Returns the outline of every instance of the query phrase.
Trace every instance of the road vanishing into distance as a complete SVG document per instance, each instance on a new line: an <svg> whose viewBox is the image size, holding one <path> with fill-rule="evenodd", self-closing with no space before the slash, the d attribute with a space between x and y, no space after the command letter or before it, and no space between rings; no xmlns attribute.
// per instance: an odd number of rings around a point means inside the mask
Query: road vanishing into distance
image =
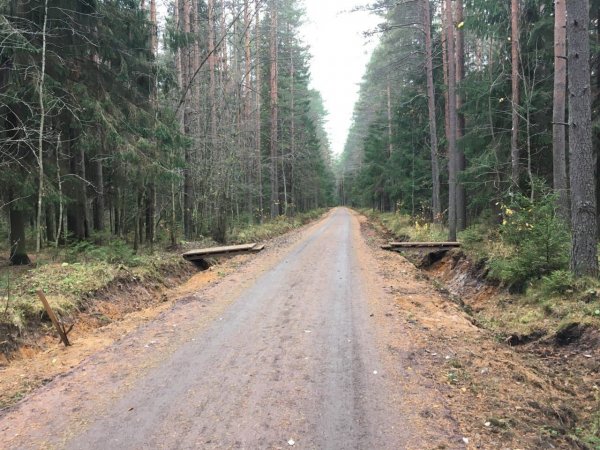
<svg viewBox="0 0 600 450"><path fill-rule="evenodd" d="M453 434L451 421L422 421L419 408L435 401L436 392L405 382L407 369L391 357L382 336L374 302L387 301L381 280L377 275L377 267L362 236L357 215L344 208L338 208L275 248L245 261L237 271L176 304L159 318L124 337L108 349L96 354L64 376L52 382L0 417L0 447L13 448L119 449L280 448L333 449L427 449L434 440L448 448L465 448ZM412 404L405 401L410 393Z"/></svg>

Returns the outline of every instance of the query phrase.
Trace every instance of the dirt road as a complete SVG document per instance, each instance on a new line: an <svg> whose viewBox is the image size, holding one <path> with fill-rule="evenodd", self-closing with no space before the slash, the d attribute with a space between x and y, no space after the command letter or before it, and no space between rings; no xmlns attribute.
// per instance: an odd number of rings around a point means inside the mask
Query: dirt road
<svg viewBox="0 0 600 450"><path fill-rule="evenodd" d="M371 251L361 236L358 220L350 211L339 207L318 223L300 232L288 244L249 261L235 274L181 302L157 320L123 338L108 350L96 355L0 417L0 448L126 449L159 448L269 448L386 449L465 448L434 387L415 378L411 368L402 366L392 353L385 337L397 323L380 320L388 297ZM437 411L434 418L427 412L433 409Z"/></svg>

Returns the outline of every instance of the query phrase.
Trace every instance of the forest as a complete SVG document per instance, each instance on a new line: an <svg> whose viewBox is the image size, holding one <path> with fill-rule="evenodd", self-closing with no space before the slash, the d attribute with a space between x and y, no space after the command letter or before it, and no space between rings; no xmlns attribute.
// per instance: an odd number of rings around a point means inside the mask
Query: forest
<svg viewBox="0 0 600 450"><path fill-rule="evenodd" d="M85 449L89 430L103 449L111 439L120 448L201 446L263 448L575 448L600 450L600 279L599 275L600 0L319 0L339 4L339 14L373 13L379 25L359 31L375 46L360 83L344 150L339 155L331 92L319 92L320 54L306 44L341 35L342 20L308 38L305 25L315 18L306 0L11 0L0 0L0 439L16 449L68 445ZM193 264L183 259L191 253L207 258Z"/></svg>
<svg viewBox="0 0 600 450"><path fill-rule="evenodd" d="M299 33L305 14L295 0L174 0L162 19L155 0L33 0L1 0L0 5L0 159L0 234L8 237L10 263L29 264L31 255L47 248L59 248L86 241L96 243L120 241L133 248L151 248L156 243L172 245L205 237L224 243L233 225L256 224L282 216L290 216L331 204L334 190L329 143L324 129L325 111L320 93L309 88L309 52Z"/></svg>
<svg viewBox="0 0 600 450"><path fill-rule="evenodd" d="M336 165L337 193L342 204L413 216L418 226L434 223L447 225L447 232L438 227L437 238L464 241L484 253L495 277L521 290L530 281L547 275L568 282L573 277L598 276L597 237L597 150L600 143L599 115L600 95L600 3L593 1L514 0L502 2L483 0L402 1L396 2L382 0L369 7L381 16L380 42L369 63L361 88L345 150ZM503 248L492 248L495 242Z"/></svg>
<svg viewBox="0 0 600 450"><path fill-rule="evenodd" d="M231 239L235 227L252 226L338 204L410 217L415 226L430 229L429 240L459 240L487 257L492 276L519 292L529 283L546 276L563 288L577 278L598 276L597 150L600 140L598 121L600 98L600 3L593 1L510 0L379 1L362 6L380 17L379 27L365 32L379 40L364 76L343 154L332 156L326 130L327 114L321 94L310 86L310 50L302 39L303 3L295 0L177 0L158 13L156 1L1 1L0 122L0 229L11 265L26 265L44 250L119 242L135 252L209 238L221 244Z"/></svg>

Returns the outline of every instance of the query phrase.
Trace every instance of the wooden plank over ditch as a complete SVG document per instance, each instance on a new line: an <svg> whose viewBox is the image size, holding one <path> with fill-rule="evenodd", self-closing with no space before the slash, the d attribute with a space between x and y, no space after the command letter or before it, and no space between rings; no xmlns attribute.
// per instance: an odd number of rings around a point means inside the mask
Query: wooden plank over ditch
<svg viewBox="0 0 600 450"><path fill-rule="evenodd" d="M216 247L193 250L187 252L182 255L185 260L194 261L212 257L216 257L250 252L255 253L263 250L266 246L253 243L249 244L221 247Z"/></svg>
<svg viewBox="0 0 600 450"><path fill-rule="evenodd" d="M392 250L415 249L415 250L424 249L443 249L458 248L461 246L459 242L392 242L387 245L383 245L381 249Z"/></svg>

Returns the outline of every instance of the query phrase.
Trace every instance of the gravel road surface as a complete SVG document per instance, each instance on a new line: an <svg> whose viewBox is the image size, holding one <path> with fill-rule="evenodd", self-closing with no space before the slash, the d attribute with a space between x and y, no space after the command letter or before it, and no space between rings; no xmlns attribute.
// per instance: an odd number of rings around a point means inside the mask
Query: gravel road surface
<svg viewBox="0 0 600 450"><path fill-rule="evenodd" d="M369 297L380 293L376 278L367 275L371 261L362 254L366 251L356 216L346 209L339 207L318 223L306 230L262 268L259 254L255 268L243 268L226 281L184 302L156 323L125 337L107 353L91 358L62 379L57 380L0 418L0 442L8 442L8 448L119 449L179 448L183 449L216 448L398 449L431 447L419 440L420 433L402 401L407 388L399 383L405 368L386 362L385 347L378 339ZM200 315L210 313L203 303L221 302L226 303L209 322L200 320ZM423 392L422 402L428 402L431 393ZM441 424L436 434L450 433Z"/></svg>

